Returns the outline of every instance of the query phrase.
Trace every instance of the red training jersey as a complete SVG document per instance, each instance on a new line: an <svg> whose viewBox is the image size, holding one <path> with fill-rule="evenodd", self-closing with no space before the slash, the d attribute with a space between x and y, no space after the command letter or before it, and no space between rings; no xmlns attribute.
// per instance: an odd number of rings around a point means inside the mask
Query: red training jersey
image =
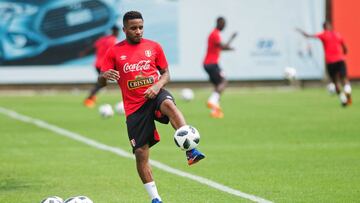
<svg viewBox="0 0 360 203"><path fill-rule="evenodd" d="M95 56L96 54L95 67L99 69L100 69L102 64L103 59L105 56L106 52L108 49L116 44L117 40L116 36L112 35L106 35L108 36L104 36L95 41L94 46L96 51Z"/></svg>
<svg viewBox="0 0 360 203"><path fill-rule="evenodd" d="M120 79L118 80L118 84L122 92L122 95L126 116L130 115L140 108L147 100L144 95L144 93L149 87L158 82L160 78L159 69L165 70L169 67L164 53L160 45L152 40L142 39L139 44L130 44L125 40L108 49L108 51L104 59L101 69L102 72L112 69L119 71Z"/></svg>
<svg viewBox="0 0 360 203"><path fill-rule="evenodd" d="M325 30L326 31L316 34L316 37L320 39L322 42L324 49L325 57L326 64L333 63L344 60L345 58L342 47L343 39L339 33L338 32Z"/></svg>
<svg viewBox="0 0 360 203"><path fill-rule="evenodd" d="M203 63L206 65L207 64L217 64L219 59L221 50L221 45L220 47L221 41L220 30L219 30L215 28L210 34L208 38L208 43L206 56Z"/></svg>

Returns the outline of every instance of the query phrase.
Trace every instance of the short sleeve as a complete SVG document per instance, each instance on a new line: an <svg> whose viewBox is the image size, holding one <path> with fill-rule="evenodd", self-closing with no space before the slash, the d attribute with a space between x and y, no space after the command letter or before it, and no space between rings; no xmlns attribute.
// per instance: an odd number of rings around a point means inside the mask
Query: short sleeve
<svg viewBox="0 0 360 203"><path fill-rule="evenodd" d="M338 39L340 43L344 43L344 39L343 38L340 34L341 33L336 33Z"/></svg>
<svg viewBox="0 0 360 203"><path fill-rule="evenodd" d="M113 48L109 48L106 53L101 66L101 72L103 72L107 71L111 69L115 69L115 54Z"/></svg>
<svg viewBox="0 0 360 203"><path fill-rule="evenodd" d="M213 35L213 43L217 45L221 44L221 38L219 33L217 33Z"/></svg>
<svg viewBox="0 0 360 203"><path fill-rule="evenodd" d="M324 38L324 33L322 32L320 33L315 34L315 37L321 40L325 39Z"/></svg>
<svg viewBox="0 0 360 203"><path fill-rule="evenodd" d="M168 65L167 60L165 56L164 52L162 48L159 44L157 44L156 49L157 54L156 55L155 63L156 67L159 67L160 69L164 69L168 68Z"/></svg>

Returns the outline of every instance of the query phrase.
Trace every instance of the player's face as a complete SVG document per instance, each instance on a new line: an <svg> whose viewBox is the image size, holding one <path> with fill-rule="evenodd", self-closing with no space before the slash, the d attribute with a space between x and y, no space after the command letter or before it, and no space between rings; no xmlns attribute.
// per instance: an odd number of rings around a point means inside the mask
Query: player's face
<svg viewBox="0 0 360 203"><path fill-rule="evenodd" d="M218 23L217 27L220 31L224 30L226 24L224 20L220 20Z"/></svg>
<svg viewBox="0 0 360 203"><path fill-rule="evenodd" d="M139 43L141 41L143 34L143 20L141 19L133 19L127 21L123 28L123 30L126 36L126 38L130 43L135 44Z"/></svg>
<svg viewBox="0 0 360 203"><path fill-rule="evenodd" d="M325 25L325 29L328 30L332 30L332 25L331 24L327 22Z"/></svg>

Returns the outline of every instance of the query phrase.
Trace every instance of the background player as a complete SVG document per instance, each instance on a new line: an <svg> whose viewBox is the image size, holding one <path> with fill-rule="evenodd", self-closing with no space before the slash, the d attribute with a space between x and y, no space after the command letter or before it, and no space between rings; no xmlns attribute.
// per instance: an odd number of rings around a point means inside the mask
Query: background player
<svg viewBox="0 0 360 203"><path fill-rule="evenodd" d="M222 43L221 39L220 32L224 30L226 23L225 19L222 17L218 17L216 22L216 26L210 34L208 38L207 52L203 63L205 71L208 73L210 81L214 86L214 90L208 100L207 105L211 110L211 116L215 118L223 118L224 115L220 106L220 97L225 88L227 83L225 79L224 75L221 69L218 64L221 50L234 50L230 46L230 44L237 34L233 32L233 34L227 43Z"/></svg>
<svg viewBox="0 0 360 203"><path fill-rule="evenodd" d="M109 35L104 36L95 41L94 46L85 50L81 53L82 56L87 54L95 49L96 60L95 61L95 67L98 74L100 74L101 66L102 62L107 50L111 47L115 45L117 42L117 38L119 33L119 29L117 26L113 26L112 29L112 33ZM101 89L101 87L97 82L91 90L88 96L84 101L84 105L90 108L94 107L96 102L96 96L97 92Z"/></svg>
<svg viewBox="0 0 360 203"><path fill-rule="evenodd" d="M137 171L144 185L152 200L152 203L161 202L152 174L151 168L149 162L149 149L160 140L154 121L155 120L166 124L170 121L175 130L187 124L181 112L177 109L172 96L167 90L163 89L164 85L168 83L170 79L167 60L161 47L158 43L142 38L143 32L143 19L141 13L134 11L130 11L125 14L123 18L123 30L127 39L121 42L109 49L103 62L100 76L98 81L102 86L106 85L106 80L117 80L118 84L121 89L125 109L128 134L136 159ZM189 165L193 164L206 157L197 150L194 149L186 152Z"/></svg>
<svg viewBox="0 0 360 203"><path fill-rule="evenodd" d="M336 92L340 97L341 102L343 106L352 105L351 90L351 86L349 81L347 77L346 65L345 60L345 56L347 53L347 49L343 39L339 33L333 30L333 28L330 22L325 22L323 25L324 31L320 33L313 35L307 33L300 29L296 29L307 38L315 38L320 39L323 45L324 49L326 66L327 72L331 80L335 85ZM342 93L339 85L339 81L343 87L343 91Z"/></svg>

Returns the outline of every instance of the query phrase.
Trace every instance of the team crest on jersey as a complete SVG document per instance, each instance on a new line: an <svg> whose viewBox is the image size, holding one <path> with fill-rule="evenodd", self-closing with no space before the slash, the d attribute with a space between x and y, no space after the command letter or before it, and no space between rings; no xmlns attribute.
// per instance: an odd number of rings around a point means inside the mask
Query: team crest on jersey
<svg viewBox="0 0 360 203"><path fill-rule="evenodd" d="M135 147L136 145L135 139L131 139L130 141L132 146Z"/></svg>
<svg viewBox="0 0 360 203"><path fill-rule="evenodd" d="M150 57L151 57L152 53L151 50L145 50L145 56Z"/></svg>

